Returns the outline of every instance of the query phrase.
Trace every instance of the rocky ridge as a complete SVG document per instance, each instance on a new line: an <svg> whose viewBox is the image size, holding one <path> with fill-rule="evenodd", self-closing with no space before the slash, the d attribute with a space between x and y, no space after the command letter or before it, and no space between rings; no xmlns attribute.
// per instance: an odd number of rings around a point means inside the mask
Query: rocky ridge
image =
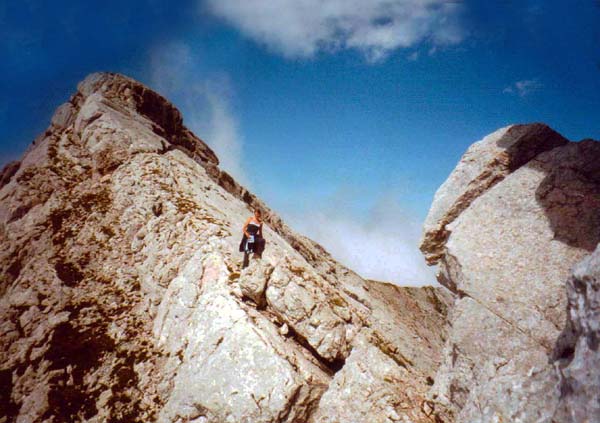
<svg viewBox="0 0 600 423"><path fill-rule="evenodd" d="M57 110L48 129L36 139L21 160L6 167L0 176L0 311L1 319L0 421L31 422L89 421L143 422L421 422L436 421L427 397L444 343L447 310L453 298L441 288L410 289L364 280L332 259L322 247L290 229L273 211L218 167L218 159L210 148L185 127L180 112L168 101L145 86L120 74L99 73L87 76L71 99ZM237 249L241 224L253 207L263 208L268 248L263 258L241 271Z"/></svg>
<svg viewBox="0 0 600 423"><path fill-rule="evenodd" d="M600 143L592 140L570 142L542 123L502 128L471 146L447 180L437 192L425 225L421 248L430 264L439 263L438 280L458 296L451 313L451 325L443 359L430 394L439 417L448 421L471 422L509 421L514 422L566 422L562 403L571 401L571 414L577 416L573 401L585 409L594 396L587 390L597 386L597 374L587 366L596 362L594 342L588 343L594 327L593 284L587 286L580 281L595 276L580 276L585 272L579 267L565 290L573 266L597 247L600 236ZM573 328L578 335L577 353L571 361L588 370L577 370L574 363L565 370L565 376L554 368L571 355L575 341L565 327L568 297Z"/></svg>

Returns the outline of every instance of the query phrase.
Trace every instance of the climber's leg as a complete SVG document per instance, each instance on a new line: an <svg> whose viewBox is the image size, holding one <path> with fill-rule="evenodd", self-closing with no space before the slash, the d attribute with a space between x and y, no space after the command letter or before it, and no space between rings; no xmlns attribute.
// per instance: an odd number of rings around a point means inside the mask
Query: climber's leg
<svg viewBox="0 0 600 423"><path fill-rule="evenodd" d="M257 258L261 258L265 247L265 242L264 238L260 237L259 237L255 239L254 254L255 252L254 257Z"/></svg>

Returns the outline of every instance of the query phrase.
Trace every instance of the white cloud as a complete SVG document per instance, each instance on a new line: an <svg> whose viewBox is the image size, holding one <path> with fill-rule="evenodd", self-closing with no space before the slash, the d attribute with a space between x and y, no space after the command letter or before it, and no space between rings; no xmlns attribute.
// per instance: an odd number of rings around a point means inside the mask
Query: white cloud
<svg viewBox="0 0 600 423"><path fill-rule="evenodd" d="M242 165L242 140L238 130L238 124L231 110L228 97L218 93L214 88L209 88L205 93L211 112L211 119L208 133L210 137L210 144L214 149L220 160L220 166L231 174L241 183L247 186L248 180Z"/></svg>
<svg viewBox="0 0 600 423"><path fill-rule="evenodd" d="M422 223L406 216L401 206L388 199L377 203L362 219L344 212L347 203L341 201L337 204L331 204L327 209L286 216L287 220L295 229L324 246L333 257L365 278L392 283L403 286L437 285L434 268L427 266L418 248L421 233ZM360 201L358 198L350 201Z"/></svg>
<svg viewBox="0 0 600 423"><path fill-rule="evenodd" d="M248 179L242 164L243 140L239 132L237 120L233 112L231 103L233 92L227 75L208 76L202 69L202 65L186 43L172 42L157 46L150 52L150 77L152 87L171 101L182 111L185 125L206 142L215 151L220 161L220 167L228 172L240 183L248 186Z"/></svg>
<svg viewBox="0 0 600 423"><path fill-rule="evenodd" d="M394 50L414 46L425 41L436 47L460 43L466 35L460 24L462 5L444 0L250 0L241 2L237 0L206 0L204 4L213 14L222 18L249 37L288 57L310 58L320 51L330 52L342 49L357 49L371 62L383 60Z"/></svg>
<svg viewBox="0 0 600 423"><path fill-rule="evenodd" d="M543 85L536 79L532 79L530 80L524 80L518 81L508 86L503 89L503 93L512 94L516 94L521 97L524 97L535 91L539 90Z"/></svg>

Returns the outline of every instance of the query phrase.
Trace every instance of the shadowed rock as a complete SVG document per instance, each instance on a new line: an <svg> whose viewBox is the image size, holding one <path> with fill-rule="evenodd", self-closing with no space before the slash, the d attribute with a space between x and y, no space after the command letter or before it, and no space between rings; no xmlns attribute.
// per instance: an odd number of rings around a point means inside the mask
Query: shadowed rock
<svg viewBox="0 0 600 423"><path fill-rule="evenodd" d="M1 172L0 173L0 188L7 184L14 175L18 170L20 166L20 162L18 161L12 161L5 165Z"/></svg>
<svg viewBox="0 0 600 423"><path fill-rule="evenodd" d="M573 247L593 251L600 240L600 143L592 140L586 140L576 143L571 143L568 148L557 149L555 154L542 155L536 161L536 165L547 174L536 191L536 199L543 207L547 218L555 234L555 239Z"/></svg>
<svg viewBox="0 0 600 423"><path fill-rule="evenodd" d="M600 245L593 254L587 257L575 266L572 277L567 281L568 309L568 324L563 335L564 339L557 352L559 365L557 369L561 381L560 386L560 405L555 418L558 421L567 423L600 421L600 404L598 400L600 389Z"/></svg>

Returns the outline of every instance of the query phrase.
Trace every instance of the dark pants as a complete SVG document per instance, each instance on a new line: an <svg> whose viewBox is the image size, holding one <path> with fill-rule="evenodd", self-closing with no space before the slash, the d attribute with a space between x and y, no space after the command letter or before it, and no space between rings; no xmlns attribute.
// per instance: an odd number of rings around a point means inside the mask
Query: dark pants
<svg viewBox="0 0 600 423"><path fill-rule="evenodd" d="M256 254L259 256L261 256L264 250L265 246L265 240L261 236L255 235L254 238L254 242L250 243L247 244L247 246L248 252Z"/></svg>
<svg viewBox="0 0 600 423"><path fill-rule="evenodd" d="M261 257L265 247L265 240L260 236L254 234L254 242L248 243L245 234L240 242L239 251L244 253L244 257L242 267L244 268L248 266L249 262L249 255L253 253Z"/></svg>

